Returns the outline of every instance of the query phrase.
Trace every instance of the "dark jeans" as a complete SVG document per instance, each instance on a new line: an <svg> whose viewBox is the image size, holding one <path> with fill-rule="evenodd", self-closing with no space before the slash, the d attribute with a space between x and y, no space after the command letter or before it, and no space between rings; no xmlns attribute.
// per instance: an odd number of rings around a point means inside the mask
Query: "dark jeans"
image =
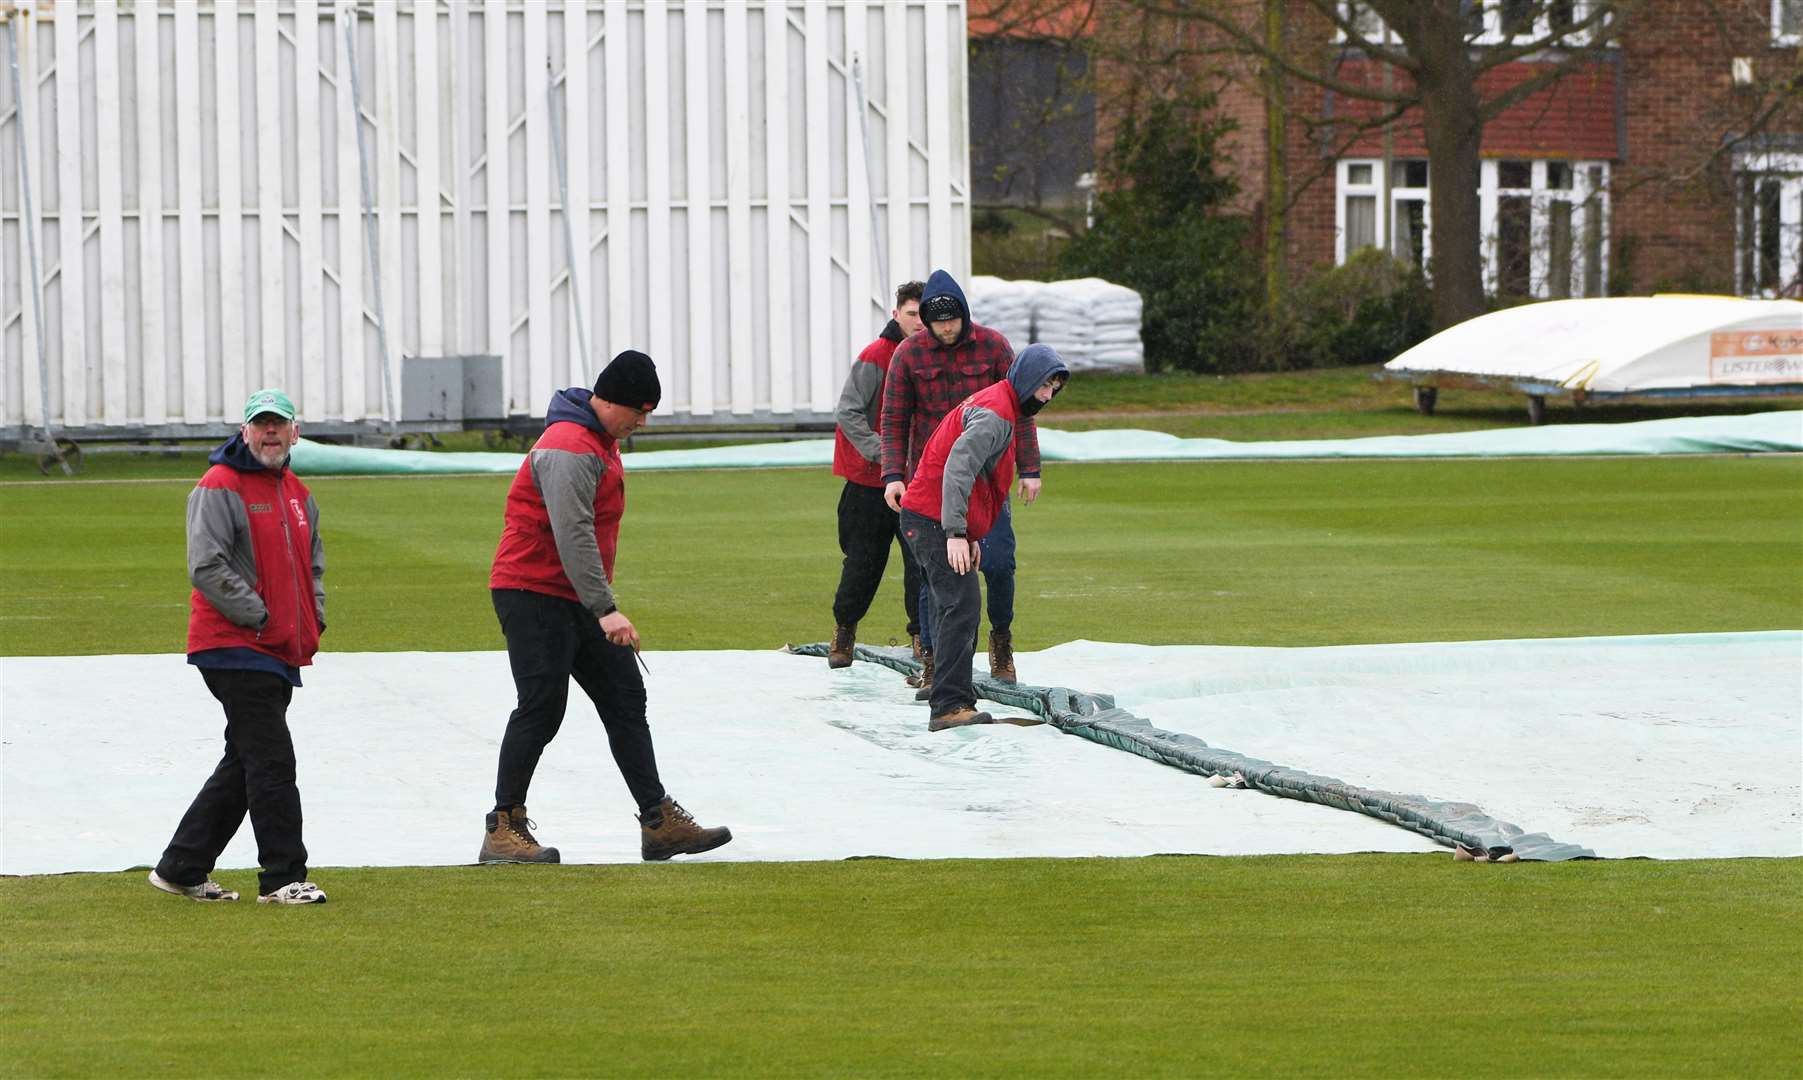
<svg viewBox="0 0 1803 1080"><path fill-rule="evenodd" d="M935 666L929 702L932 717L976 704L972 673L972 660L982 600L976 572L954 573L946 556L946 536L939 522L905 509L900 517L903 534L910 539L932 594L932 608Z"/></svg>
<svg viewBox="0 0 1803 1080"><path fill-rule="evenodd" d="M632 797L641 811L659 804L665 793L658 776L652 739L646 720L646 690L633 648L608 642L595 617L577 602L523 590L496 589L490 592L504 634L519 704L510 716L500 750L495 798L497 811L523 805L540 756L562 725L572 676L594 704L607 733L612 754Z"/></svg>
<svg viewBox="0 0 1803 1080"><path fill-rule="evenodd" d="M201 668L208 689L223 706L226 719L224 755L187 810L157 866L159 876L181 886L196 886L209 878L219 856L248 814L258 846L259 892L266 894L307 877L307 852L302 841L302 809L296 781L295 752L285 716L294 687L280 675L257 671Z"/></svg>
<svg viewBox="0 0 1803 1080"><path fill-rule="evenodd" d="M903 594L909 635L920 633L919 607L920 572L909 545L900 535L898 517L883 499L883 489L846 481L837 507L839 545L844 556L840 578L832 608L837 625L855 626L865 617L879 588L888 560L891 546L899 541L903 564Z"/></svg>
<svg viewBox="0 0 1803 1080"><path fill-rule="evenodd" d="M1010 631L1014 614L1016 555L1016 538L1012 528L1011 504L1006 506L988 534L978 542L982 549L981 570L987 586L987 610L992 632ZM919 595L920 620L923 647L933 648L931 605L931 593L923 575Z"/></svg>

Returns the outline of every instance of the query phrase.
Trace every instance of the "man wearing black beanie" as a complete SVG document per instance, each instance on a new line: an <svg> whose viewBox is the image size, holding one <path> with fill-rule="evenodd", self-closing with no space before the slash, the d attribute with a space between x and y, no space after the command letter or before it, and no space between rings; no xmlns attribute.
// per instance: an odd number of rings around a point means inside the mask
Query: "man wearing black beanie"
<svg viewBox="0 0 1803 1080"><path fill-rule="evenodd" d="M662 396L653 360L631 349L614 357L590 390L578 386L558 392L548 406L545 430L526 457L507 495L504 530L490 573L491 594L507 645L518 698L500 749L494 810L487 815L479 862L557 863L559 851L540 845L531 833L524 800L539 758L561 726L572 676L591 699L606 729L613 757L638 808L643 859L658 860L710 850L731 841L728 828L703 828L662 788L646 716L646 692L637 657L639 633L618 607L611 586L619 525L624 509L623 468L617 443L642 427Z"/></svg>

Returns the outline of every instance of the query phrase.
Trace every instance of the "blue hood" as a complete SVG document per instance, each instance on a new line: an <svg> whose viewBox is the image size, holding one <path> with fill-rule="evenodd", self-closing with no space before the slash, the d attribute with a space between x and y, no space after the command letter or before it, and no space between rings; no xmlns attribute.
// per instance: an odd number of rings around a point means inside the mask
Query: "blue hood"
<svg viewBox="0 0 1803 1080"><path fill-rule="evenodd" d="M963 326L957 339L952 346L940 346L937 338L931 338L934 346L950 348L962 343L970 335L971 319L967 300L963 291L951 274L943 269L937 269L931 274L924 287L921 303L923 310L931 300L940 296L949 296L956 300L962 313Z"/></svg>
<svg viewBox="0 0 1803 1080"><path fill-rule="evenodd" d="M210 464L218 465L223 464L243 472L258 471L265 471L266 467L257 459L243 439L240 433L234 433L231 438L210 452L208 459Z"/></svg>
<svg viewBox="0 0 1803 1080"><path fill-rule="evenodd" d="M607 433L589 403L594 393L587 387L573 387L555 393L548 406L545 427L560 422L570 422L579 424L602 435Z"/></svg>
<svg viewBox="0 0 1803 1080"><path fill-rule="evenodd" d="M1009 369L1007 378L1020 403L1025 404L1038 387L1055 374L1064 373L1068 379L1069 373L1068 368L1053 348L1044 344L1034 344L1029 346L1016 357Z"/></svg>

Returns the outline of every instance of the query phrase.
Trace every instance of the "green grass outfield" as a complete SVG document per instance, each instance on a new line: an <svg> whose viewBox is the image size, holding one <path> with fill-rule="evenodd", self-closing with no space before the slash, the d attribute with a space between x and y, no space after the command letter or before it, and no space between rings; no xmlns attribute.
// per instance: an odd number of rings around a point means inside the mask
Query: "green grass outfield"
<svg viewBox="0 0 1803 1080"><path fill-rule="evenodd" d="M1041 502L1016 510L1021 553L1016 644L1030 650L1077 638L1154 643L1296 645L1799 628L1803 613L1803 457L1728 457L1667 459L1052 465ZM833 510L841 483L822 469L638 474L632 478L617 570L618 593L651 649L763 648L830 637L830 601L839 568ZM181 652L185 639L184 504L193 477L140 483L44 482L0 488L0 655ZM327 548L328 651L469 650L503 647L485 587L510 476L314 479ZM876 643L903 634L898 558L860 637Z"/></svg>
<svg viewBox="0 0 1803 1080"><path fill-rule="evenodd" d="M139 873L0 879L0 1076L280 1072L326 1075L1611 1075L1797 1075L1803 1054L1803 859L1473 866L1445 855L1324 858L1171 858L317 871L333 902L315 910L191 904L153 893ZM1030 650L1071 639L1279 645L1803 627L1803 458L1177 464L1053 466L1042 503L1020 511L1019 646ZM618 572L621 597L653 648L759 648L825 637L837 565L832 508L839 484L821 470L644 474L633 477ZM0 654L179 652L186 619L182 514L188 479L0 485ZM502 645L484 589L507 477L313 480L329 549L330 650L493 649ZM900 594L891 581L862 637L899 635ZM173 808L202 777L170 778ZM239 869L218 876L249 893L255 876Z"/></svg>
<svg viewBox="0 0 1803 1080"><path fill-rule="evenodd" d="M0 1000L5 1075L710 1076L1796 1076L1803 867L1797 860L1480 866L1427 855L1357 857L1180 858L343 870L319 873L333 900L318 909L194 904L151 892L139 873L0 880L0 928L8 992ZM221 875L247 891L254 874Z"/></svg>

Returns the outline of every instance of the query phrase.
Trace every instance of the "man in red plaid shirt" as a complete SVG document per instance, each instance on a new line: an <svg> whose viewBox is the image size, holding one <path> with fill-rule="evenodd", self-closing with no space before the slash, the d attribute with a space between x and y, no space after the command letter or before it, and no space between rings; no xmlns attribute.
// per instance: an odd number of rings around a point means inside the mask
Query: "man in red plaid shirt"
<svg viewBox="0 0 1803 1080"><path fill-rule="evenodd" d="M936 426L964 399L1004 379L1014 358L1011 346L1000 333L972 322L965 296L955 279L941 268L928 278L919 310L926 327L900 344L893 354L884 388L881 415L882 467L886 502L899 512L902 495ZM981 568L988 586L987 608L991 625L989 657L992 676L1003 682L1016 682L1011 635L1014 591L1015 539L1007 507L981 543ZM1040 458L1034 421L1024 418L1015 431L1016 466L1020 476L1019 493L1026 504L1035 500L1040 490ZM920 622L925 665L919 697L927 696L932 674L929 598L922 589Z"/></svg>

